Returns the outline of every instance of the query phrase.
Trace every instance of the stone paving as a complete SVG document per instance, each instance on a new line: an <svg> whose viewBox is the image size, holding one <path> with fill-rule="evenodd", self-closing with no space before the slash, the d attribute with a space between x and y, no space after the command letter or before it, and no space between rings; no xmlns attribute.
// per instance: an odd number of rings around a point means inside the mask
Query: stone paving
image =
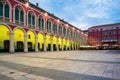
<svg viewBox="0 0 120 80"><path fill-rule="evenodd" d="M97 50L99 51L93 50L89 50L87 51L70 51L52 52L47 52L31 53L24 53L6 54L4 53L0 54L0 80L120 80L120 50Z"/></svg>

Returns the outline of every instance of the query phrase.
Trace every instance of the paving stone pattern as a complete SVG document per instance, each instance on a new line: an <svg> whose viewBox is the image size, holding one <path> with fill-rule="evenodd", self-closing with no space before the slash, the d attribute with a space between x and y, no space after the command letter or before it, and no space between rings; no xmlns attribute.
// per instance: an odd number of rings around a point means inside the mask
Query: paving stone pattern
<svg viewBox="0 0 120 80"><path fill-rule="evenodd" d="M30 53L18 53L12 54L4 53L0 53L0 80L120 80L120 50L88 50L85 51L70 51L48 52Z"/></svg>

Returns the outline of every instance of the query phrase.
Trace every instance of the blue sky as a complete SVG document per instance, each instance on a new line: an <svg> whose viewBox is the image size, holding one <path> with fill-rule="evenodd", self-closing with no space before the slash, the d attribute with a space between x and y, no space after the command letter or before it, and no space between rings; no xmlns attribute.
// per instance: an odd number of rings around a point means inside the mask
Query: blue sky
<svg viewBox="0 0 120 80"><path fill-rule="evenodd" d="M92 26L99 25L103 24L116 23L120 22L120 0L28 0L34 4L39 3L39 7L44 9L49 12L54 14L56 16L60 18L65 20L66 21L82 30L85 30Z"/></svg>

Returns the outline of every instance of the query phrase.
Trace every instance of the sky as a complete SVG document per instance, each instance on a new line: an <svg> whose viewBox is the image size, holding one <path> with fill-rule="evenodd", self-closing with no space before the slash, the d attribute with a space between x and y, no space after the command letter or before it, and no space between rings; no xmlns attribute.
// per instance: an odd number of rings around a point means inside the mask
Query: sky
<svg viewBox="0 0 120 80"><path fill-rule="evenodd" d="M49 12L50 13L51 13L69 23L82 30L86 30L90 27L98 25L107 24L116 23L120 22L120 0L29 0L30 2L34 4L39 3L39 7Z"/></svg>

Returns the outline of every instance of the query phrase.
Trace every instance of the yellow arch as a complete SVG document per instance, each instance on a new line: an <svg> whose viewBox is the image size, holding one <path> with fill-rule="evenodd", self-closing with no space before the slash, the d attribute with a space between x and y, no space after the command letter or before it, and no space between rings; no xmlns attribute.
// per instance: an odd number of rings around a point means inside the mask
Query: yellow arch
<svg viewBox="0 0 120 80"><path fill-rule="evenodd" d="M48 44L51 44L51 36L50 35L46 35L46 47L48 47Z"/></svg>
<svg viewBox="0 0 120 80"><path fill-rule="evenodd" d="M44 42L44 35L40 33L39 32L38 37L39 49L39 50L42 49L42 45Z"/></svg>
<svg viewBox="0 0 120 80"><path fill-rule="evenodd" d="M67 39L67 47L70 48L70 41L71 40Z"/></svg>
<svg viewBox="0 0 120 80"><path fill-rule="evenodd" d="M66 47L66 39L64 37L63 42L63 43Z"/></svg>
<svg viewBox="0 0 120 80"><path fill-rule="evenodd" d="M28 33L28 43L29 44L30 41L32 44L32 50L35 50L35 33L32 31L28 31L27 35ZM29 48L31 46L28 45L28 47Z"/></svg>
<svg viewBox="0 0 120 80"><path fill-rule="evenodd" d="M22 30L19 28L18 28L14 30L14 41L15 49L17 49L17 42L19 41L23 42L24 45L24 34L23 30Z"/></svg>
<svg viewBox="0 0 120 80"><path fill-rule="evenodd" d="M0 25L0 49L4 49L4 41L6 40L10 40L10 31L8 27L4 25Z"/></svg>
<svg viewBox="0 0 120 80"><path fill-rule="evenodd" d="M62 39L61 38L57 39L59 40L58 43L60 46L58 47L62 48L62 41L61 43Z"/></svg>
<svg viewBox="0 0 120 80"><path fill-rule="evenodd" d="M57 44L57 40L56 42L57 39L56 36L53 36L53 44Z"/></svg>

